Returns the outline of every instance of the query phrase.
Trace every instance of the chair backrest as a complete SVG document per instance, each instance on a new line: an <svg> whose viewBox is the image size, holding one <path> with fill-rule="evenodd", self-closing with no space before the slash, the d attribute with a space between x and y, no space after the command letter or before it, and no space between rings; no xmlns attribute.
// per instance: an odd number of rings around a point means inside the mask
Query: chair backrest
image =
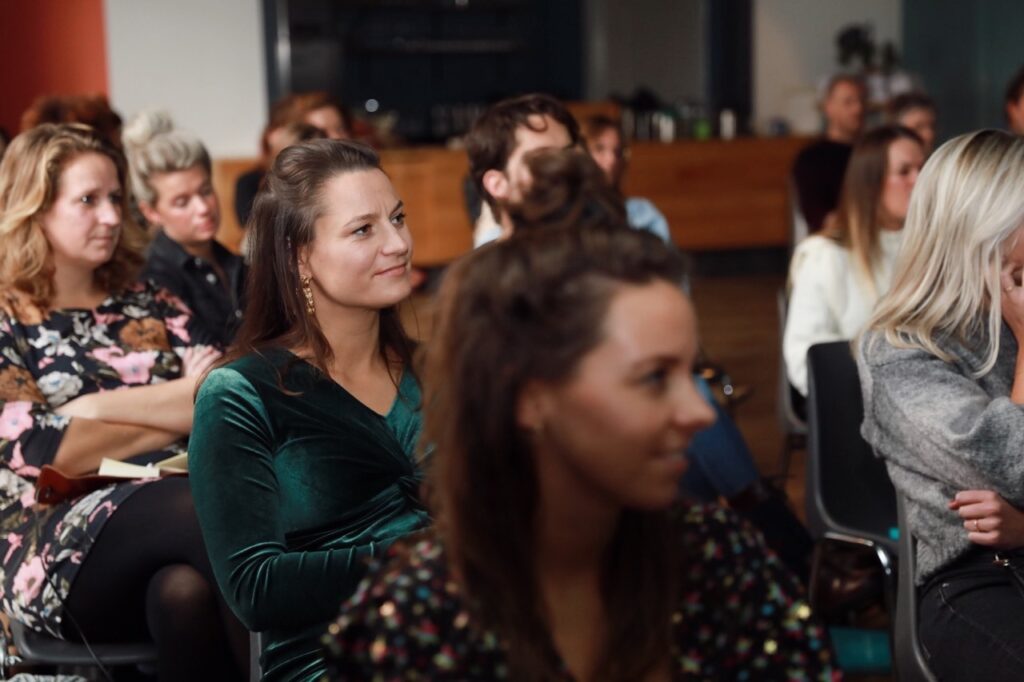
<svg viewBox="0 0 1024 682"><path fill-rule="evenodd" d="M808 450L806 504L808 526L813 536L821 539L828 531L871 540L896 553L895 536L898 523L895 492L883 461L876 457L860 433L864 412L857 367L847 340L813 345L808 351Z"/></svg>
<svg viewBox="0 0 1024 682"><path fill-rule="evenodd" d="M795 406L794 390L789 381L784 355L781 351L788 310L788 299L785 287L778 289L776 296L777 310L779 325L779 366L777 386L777 408L780 425L785 434L806 434L807 426L805 422L799 415Z"/></svg>
<svg viewBox="0 0 1024 682"><path fill-rule="evenodd" d="M897 677L900 682L936 682L936 679L928 667L919 643L917 617L917 587L915 583L916 565L916 542L910 531L906 515L905 502L902 495L897 494L897 505L899 532L898 577L897 598L893 637L894 646L893 657L897 673Z"/></svg>

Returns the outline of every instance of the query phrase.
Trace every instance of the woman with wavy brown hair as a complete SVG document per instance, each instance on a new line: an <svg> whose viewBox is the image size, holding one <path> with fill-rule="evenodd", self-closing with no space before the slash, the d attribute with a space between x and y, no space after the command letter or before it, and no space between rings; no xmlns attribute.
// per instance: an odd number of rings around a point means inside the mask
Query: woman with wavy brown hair
<svg viewBox="0 0 1024 682"><path fill-rule="evenodd" d="M318 638L364 573L363 558L379 555L394 540L427 524L428 517L418 499L419 469L413 452L420 433L420 388L411 366L411 345L399 321L397 307L410 293L412 243L402 204L372 149L358 143L321 139L288 147L278 156L253 209L247 314L226 363L211 372L198 391L190 470L200 521L218 581L232 608L249 629L264 633L263 680L319 680L325 668Z"/></svg>
<svg viewBox="0 0 1024 682"><path fill-rule="evenodd" d="M246 657L245 633L218 597L185 478L117 483L48 506L34 502L34 488L43 466L50 465L70 476L94 471L103 459L161 459L183 450L192 425L191 398L198 377L218 355L193 333L188 310L166 291L136 283L145 233L133 221L127 203L128 185L125 158L86 126L43 124L16 137L0 166L0 506L0 576L3 612L31 628L92 643L154 640L158 648L160 680L228 679L239 676Z"/></svg>
<svg viewBox="0 0 1024 682"><path fill-rule="evenodd" d="M679 255L654 237L621 226L532 230L480 249L454 265L442 285L435 333L425 353L425 441L436 447L428 474L431 507L437 518L436 532L408 542L364 582L325 637L333 667L332 679L584 680L757 679L831 679L834 668L822 628L813 621L796 581L762 545L759 536L725 510L709 506L680 507L674 504L690 438L711 422L712 412L694 386L692 366L697 349L695 312L678 285L683 270Z"/></svg>

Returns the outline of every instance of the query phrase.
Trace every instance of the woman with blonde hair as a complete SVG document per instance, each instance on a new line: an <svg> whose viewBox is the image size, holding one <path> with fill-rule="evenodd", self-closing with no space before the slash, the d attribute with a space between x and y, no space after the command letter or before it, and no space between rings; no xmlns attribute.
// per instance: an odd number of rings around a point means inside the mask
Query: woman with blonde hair
<svg viewBox="0 0 1024 682"><path fill-rule="evenodd" d="M868 132L854 148L844 179L839 206L826 222L825 230L804 240L795 248L790 267L790 296L783 342L783 353L790 383L802 396L807 394L806 353L811 345L853 338L867 321L879 296L888 289L893 265L903 237L902 228L912 189L925 158L921 140L910 130L896 126L887 126Z"/></svg>
<svg viewBox="0 0 1024 682"><path fill-rule="evenodd" d="M1000 131L986 130L957 137L938 149L924 167L909 207L904 248L895 268L892 284L856 345L866 414L862 434L886 461L894 484L906 499L910 529L917 540L917 582L920 596L919 635L930 667L940 679L1019 680L1024 672L1024 520L1024 408L1024 292L1024 139Z"/></svg>
<svg viewBox="0 0 1024 682"><path fill-rule="evenodd" d="M170 117L164 112L145 112L133 118L125 128L122 137L132 179L132 187L138 207L147 222L156 228L157 232L148 250L142 278L151 280L180 298L190 309L195 319L221 348L229 345L241 322L246 271L242 258L230 252L215 239L220 223L220 205L212 181L212 167L209 154L200 140L190 133L175 129Z"/></svg>
<svg viewBox="0 0 1024 682"><path fill-rule="evenodd" d="M161 459L183 451L192 425L192 396L198 379L218 354L198 334L185 307L167 291L136 283L145 234L132 220L127 201L128 183L125 158L87 126L43 124L17 136L0 165L0 506L0 608L13 619L54 636L96 642L156 641L160 680L230 679L240 677L247 653L246 635L217 593L193 507L187 478L119 482L46 506L35 501L35 488L43 467L49 465L71 477L95 471L103 459Z"/></svg>

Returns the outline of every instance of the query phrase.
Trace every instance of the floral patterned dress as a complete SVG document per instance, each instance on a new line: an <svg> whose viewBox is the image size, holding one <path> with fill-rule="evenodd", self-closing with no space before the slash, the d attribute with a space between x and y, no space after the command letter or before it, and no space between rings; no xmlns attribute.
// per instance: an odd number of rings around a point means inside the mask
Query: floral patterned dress
<svg viewBox="0 0 1024 682"><path fill-rule="evenodd" d="M711 505L677 509L683 556L690 558L681 576L682 588L672 620L673 640L671 667L673 680L753 680L800 682L836 682L843 679L830 650L827 632L812 613L796 580L764 546L759 534L728 510ZM510 679L506 647L498 635L475 625L457 584L450 579L443 547L431 536L400 544L391 563L374 567L323 638L329 662L329 679L350 682L393 682L415 680L478 682ZM560 660L561 682L575 679Z"/></svg>
<svg viewBox="0 0 1024 682"><path fill-rule="evenodd" d="M62 309L43 314L18 293L0 294L0 510L0 610L30 627L61 637L62 607L78 570L108 518L143 483L127 482L99 489L81 497L51 506L35 504L35 482L42 466L52 462L71 419L52 410L83 394L178 379L182 371L181 357L191 344L205 340L193 327L188 309L169 293L152 285L138 284L119 294L110 296L95 309ZM184 441L166 450L167 456L184 451Z"/></svg>

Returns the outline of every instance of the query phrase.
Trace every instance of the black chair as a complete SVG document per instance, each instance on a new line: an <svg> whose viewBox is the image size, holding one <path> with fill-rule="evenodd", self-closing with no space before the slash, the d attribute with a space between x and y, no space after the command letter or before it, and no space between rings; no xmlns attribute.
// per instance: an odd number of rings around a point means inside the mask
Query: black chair
<svg viewBox="0 0 1024 682"><path fill-rule="evenodd" d="M923 655L918 637L917 612L917 588L915 583L916 563L916 542L910 531L906 516L904 496L897 494L897 503L899 530L899 550L898 585L893 637L893 657L898 681L903 682L936 682L936 678L931 672Z"/></svg>
<svg viewBox="0 0 1024 682"><path fill-rule="evenodd" d="M12 619L10 623L12 638L22 664L49 665L60 667L95 667L97 659L105 668L124 666L156 667L157 653L155 645L151 643L113 644L91 644L92 654L84 643L62 640L33 630Z"/></svg>
<svg viewBox="0 0 1024 682"><path fill-rule="evenodd" d="M788 300L785 288L780 288L777 293L776 297L779 326L779 364L776 401L779 423L783 438L779 460L779 470L776 475L780 487L784 487L788 477L793 452L806 449L807 423L800 415L797 405L798 396L789 381L782 345L788 308Z"/></svg>
<svg viewBox="0 0 1024 682"><path fill-rule="evenodd" d="M830 542L862 546L874 552L883 570L886 604L891 615L895 609L895 592L894 559L898 550L896 538L898 525L896 495L883 461L875 456L871 448L859 433L863 416L863 404L858 374L848 341L814 345L808 351L808 451L806 505L808 527L817 544L811 576L811 595L814 600L816 582L825 545Z"/></svg>

